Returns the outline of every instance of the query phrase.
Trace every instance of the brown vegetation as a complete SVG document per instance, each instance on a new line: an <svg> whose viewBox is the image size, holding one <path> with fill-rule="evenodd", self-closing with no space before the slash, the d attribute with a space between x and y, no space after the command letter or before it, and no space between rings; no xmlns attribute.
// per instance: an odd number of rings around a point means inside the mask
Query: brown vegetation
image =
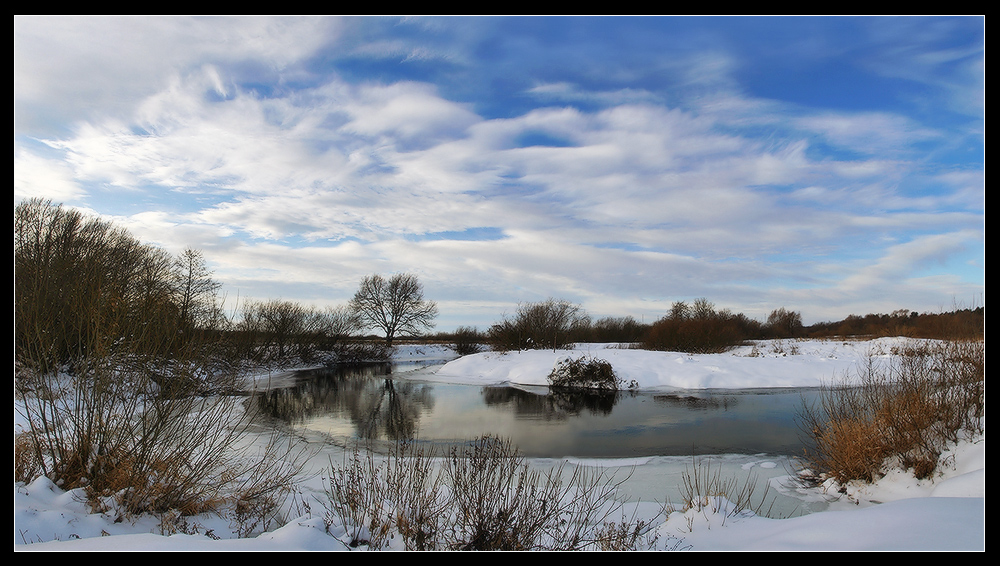
<svg viewBox="0 0 1000 566"><path fill-rule="evenodd" d="M817 338L837 336L842 337L852 336L862 337L903 336L909 337L951 340L970 340L983 339L985 334L985 307L957 308L951 312L925 313L900 309L888 314L850 315L841 321L817 323L807 328L807 336Z"/></svg>
<svg viewBox="0 0 1000 566"><path fill-rule="evenodd" d="M41 200L28 200L15 208L15 396L28 429L15 439L15 480L28 482L43 475L65 489L84 488L96 510L111 506L122 514L175 511L190 514L213 509L225 500L268 513L267 497L289 487L295 475L294 459L272 442L256 454L241 446L252 415L244 410L243 397L232 395L246 385L219 336L216 289L199 253L187 251L176 261L163 251L139 243L130 234L107 223Z"/></svg>
<svg viewBox="0 0 1000 566"><path fill-rule="evenodd" d="M985 397L985 343L981 341L953 341L925 344L894 353L896 361L881 361L871 358L866 366L858 371L857 384L839 384L829 388L818 405L804 407L801 416L802 430L812 446L805 455L817 478L832 477L842 484L851 480L873 481L882 473L885 465L894 463L913 470L918 479L928 477L937 469L939 456L947 443L957 442L961 431L982 433Z"/></svg>
<svg viewBox="0 0 1000 566"><path fill-rule="evenodd" d="M543 302L520 304L514 317L503 317L501 321L493 325L488 332L488 339L495 350L501 351L531 349L554 349L563 348L573 343L573 330L590 322L580 306L563 300L549 299Z"/></svg>
<svg viewBox="0 0 1000 566"><path fill-rule="evenodd" d="M722 352L737 346L748 340L762 337L761 324L741 314L735 314L726 309L718 310L706 299L698 299L690 306L683 302L675 302L669 314L652 324L642 344L646 349L677 351L693 353L715 353Z"/></svg>

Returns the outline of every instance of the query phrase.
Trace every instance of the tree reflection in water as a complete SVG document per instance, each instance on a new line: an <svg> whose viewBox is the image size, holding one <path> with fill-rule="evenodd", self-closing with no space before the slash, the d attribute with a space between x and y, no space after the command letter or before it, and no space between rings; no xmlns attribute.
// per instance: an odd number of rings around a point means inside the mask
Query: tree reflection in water
<svg viewBox="0 0 1000 566"><path fill-rule="evenodd" d="M332 415L349 419L355 426L359 438L366 440L385 439L391 441L412 439L415 435L420 414L434 407L429 386L391 379L391 364L363 364L299 372L301 379L295 386L267 391L256 396L257 407L267 415L292 425L304 423L311 418L323 415Z"/></svg>
<svg viewBox="0 0 1000 566"><path fill-rule="evenodd" d="M572 389L553 389L547 394L538 394L511 387L484 387L483 398L487 406L507 405L517 416L536 418L546 420L560 420L587 412L596 415L609 415L623 393L617 392L576 390Z"/></svg>
<svg viewBox="0 0 1000 566"><path fill-rule="evenodd" d="M381 448L408 439L428 445L447 446L486 434L502 435L514 441L527 455L542 457L623 457L627 456L729 453L760 453L801 454L803 446L795 416L804 402L810 402L814 394L805 390L677 392L596 392L508 386L483 386L421 382L418 374L388 363L296 372L295 386L263 392L254 397L257 408L278 422L323 436L325 442L358 441Z"/></svg>
<svg viewBox="0 0 1000 566"><path fill-rule="evenodd" d="M292 387L272 389L255 395L256 407L266 415L290 425L298 425L316 417L331 416L348 419L356 429L356 435L362 440L411 440L417 435L420 416L434 408L432 386L410 381L392 379L392 364L347 365L296 372L297 383ZM595 392L567 389L553 390L544 395L512 387L484 387L481 393L486 406L504 406L519 418L557 421L587 413L598 416L609 415L621 396L630 393L614 392Z"/></svg>

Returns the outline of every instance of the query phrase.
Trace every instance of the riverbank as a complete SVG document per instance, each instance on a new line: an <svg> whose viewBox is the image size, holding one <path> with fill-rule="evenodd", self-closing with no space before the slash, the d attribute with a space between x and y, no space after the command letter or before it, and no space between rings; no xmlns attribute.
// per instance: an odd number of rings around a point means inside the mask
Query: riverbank
<svg viewBox="0 0 1000 566"><path fill-rule="evenodd" d="M904 470L891 470L875 484L818 487L796 493L804 502L812 498L826 500L828 511L777 520L749 514L726 515L724 501L715 501L711 507L659 516L662 490L647 494L623 509L634 518L657 518L657 542L649 550L731 551L736 550L806 551L903 550L985 550L985 436L966 437L943 454L937 475L920 481ZM304 479L301 492L284 503L289 519L285 524L251 538L236 538L231 516L198 516L167 524L162 517L139 517L129 521L116 521L113 513L91 513L79 491L65 492L43 479L29 485L15 484L15 551L53 551L254 551L351 550L345 543L324 528L322 505L323 485L321 474ZM901 338L866 342L809 341L759 344L725 354L697 356L589 345L570 352L482 353L449 361L434 372L421 372L421 379L497 384L541 385L559 356L588 354L617 360L616 369L646 388L771 387L804 387L828 384L870 354L888 355ZM397 349L397 361L415 364L441 360L436 347L408 347ZM645 466L650 462L573 461L571 465L604 468L620 465ZM662 468L643 468L642 473L652 477L668 475ZM313 460L318 466L337 459L325 454ZM322 468L310 468L311 472L322 474Z"/></svg>
<svg viewBox="0 0 1000 566"><path fill-rule="evenodd" d="M581 344L570 350L532 350L505 352L483 352L452 360L426 379L445 382L486 385L548 386L547 377L560 360L587 356L608 361L622 382L642 390L748 389L822 387L847 378L866 360L887 361L910 340L903 338L881 338L873 340L786 340L760 341L718 354L692 354L642 350L616 344Z"/></svg>

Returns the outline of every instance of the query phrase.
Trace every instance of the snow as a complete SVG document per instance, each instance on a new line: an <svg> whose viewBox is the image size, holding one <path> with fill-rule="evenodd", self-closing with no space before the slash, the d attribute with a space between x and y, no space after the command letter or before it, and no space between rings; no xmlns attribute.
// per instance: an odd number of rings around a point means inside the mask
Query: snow
<svg viewBox="0 0 1000 566"><path fill-rule="evenodd" d="M462 357L445 364L436 374L424 379L490 385L547 386L547 377L557 362L568 357L590 356L610 362L616 373L626 383L635 382L640 389L739 389L795 387L821 387L843 377L871 354L877 359L890 357L894 346L902 344L900 338L885 338L869 341L834 341L830 340L768 341L718 354L690 354L633 349L616 344L583 344L572 350L533 350L514 352L486 352Z"/></svg>
<svg viewBox="0 0 1000 566"><path fill-rule="evenodd" d="M746 512L729 514L730 502L716 499L699 509L678 510L659 520L657 549L707 551L906 551L937 550L985 551L985 434L964 438L942 455L937 476L919 481L909 471L892 470L874 484L829 485L791 490L803 501L824 500L826 510L795 517L773 519ZM721 354L697 355L629 349L610 344L587 344L570 351L485 352L455 359L448 349L440 346L408 346L397 348L396 359L417 366L433 362L433 370L414 372L422 380L490 385L546 386L546 376L561 358L586 355L607 359L626 382L635 381L639 389L672 389L808 387L824 386L848 376L868 355L887 356L905 339L895 338L866 341L835 341L831 340L766 342ZM145 517L117 522L113 513L91 513L78 490L65 492L42 477L29 485L14 483L14 551L333 551L350 550L341 540L327 533L318 504L314 500L312 512L292 513L296 518L251 538L234 538L231 522L224 516L198 516L179 523L162 522L160 517ZM656 458L633 462L574 460L572 465L597 467L634 466L647 476L658 474ZM660 508L649 503L650 495L624 509L636 517L655 516ZM322 482L317 475L303 483L303 490L322 493ZM285 508L300 511L302 502L290 501ZM760 467L775 466L765 461ZM328 465L328 453L321 460Z"/></svg>

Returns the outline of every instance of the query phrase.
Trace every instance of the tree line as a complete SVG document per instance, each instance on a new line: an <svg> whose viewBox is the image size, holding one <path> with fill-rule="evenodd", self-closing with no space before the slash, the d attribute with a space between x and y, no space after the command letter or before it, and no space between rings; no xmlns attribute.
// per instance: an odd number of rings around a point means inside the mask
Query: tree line
<svg viewBox="0 0 1000 566"><path fill-rule="evenodd" d="M90 358L114 354L120 357L143 355L166 358L211 350L215 363L271 365L385 360L397 339L410 336L450 341L459 354L472 353L486 346L499 350L564 347L577 342L616 342L634 344L649 349L707 353L724 351L749 340L812 337L902 335L930 338L975 338L984 336L984 309L958 309L949 313L918 313L901 309L890 314L852 315L841 321L803 325L800 312L777 307L762 321L716 306L706 298L675 302L659 320L644 324L629 316L592 319L578 304L556 299L520 304L513 315L504 315L484 331L466 325L450 333L428 334L438 313L437 304L424 298L421 282L411 274L365 276L348 304L320 309L281 299L244 301L234 314L225 314L220 288L201 251L188 248L175 257L159 248L141 243L128 232L107 222L41 199L29 199L15 207L15 362L46 373ZM382 332L380 341L362 335L367 329Z"/></svg>
<svg viewBox="0 0 1000 566"><path fill-rule="evenodd" d="M949 312L920 314L914 311L897 310L890 314L849 315L845 320L804 325L800 312L780 307L773 309L763 321L725 308L718 308L705 297L689 302L676 300L662 317L651 323L641 323L631 316L592 318L579 306L568 301L551 299L521 304L513 315L506 315L484 331L471 327L461 327L453 334L439 334L436 338L454 341L460 353L472 353L484 344L501 351L530 349L563 348L575 343L616 342L652 350L677 351L692 353L719 353L754 340L845 337L868 338L887 336L969 340L983 339L985 331L984 308L959 309Z"/></svg>
<svg viewBox="0 0 1000 566"><path fill-rule="evenodd" d="M504 317L485 332L480 334L480 339L498 350L562 348L577 342L620 342L655 350L666 350L699 353L721 352L753 339L791 338L804 336L805 332L800 313L782 308L774 309L764 322L724 309L718 309L708 299L700 298L692 302L676 301L665 315L653 323L643 324L631 317L605 317L594 320L579 306L564 300L549 299L545 301L521 304L513 315Z"/></svg>
<svg viewBox="0 0 1000 566"><path fill-rule="evenodd" d="M144 352L167 356L195 338L198 332L215 327L221 314L214 300L218 284L212 280L200 252L188 249L175 258L162 249L141 243L127 232L107 222L37 199L21 202L15 209L15 359L44 373L76 361L104 355L114 350L122 354Z"/></svg>
<svg viewBox="0 0 1000 566"><path fill-rule="evenodd" d="M48 373L104 357L123 359L150 358L211 357L214 364L278 364L289 362L384 360L397 337L431 329L437 314L436 303L424 299L422 286L414 274L364 277L354 298L346 305L321 309L281 299L243 301L232 314L225 313L220 288L201 251L188 248L175 257L163 249L142 243L125 230L105 221L42 199L28 199L15 206L15 363L39 373ZM378 341L361 339L364 329L381 330L386 338Z"/></svg>

